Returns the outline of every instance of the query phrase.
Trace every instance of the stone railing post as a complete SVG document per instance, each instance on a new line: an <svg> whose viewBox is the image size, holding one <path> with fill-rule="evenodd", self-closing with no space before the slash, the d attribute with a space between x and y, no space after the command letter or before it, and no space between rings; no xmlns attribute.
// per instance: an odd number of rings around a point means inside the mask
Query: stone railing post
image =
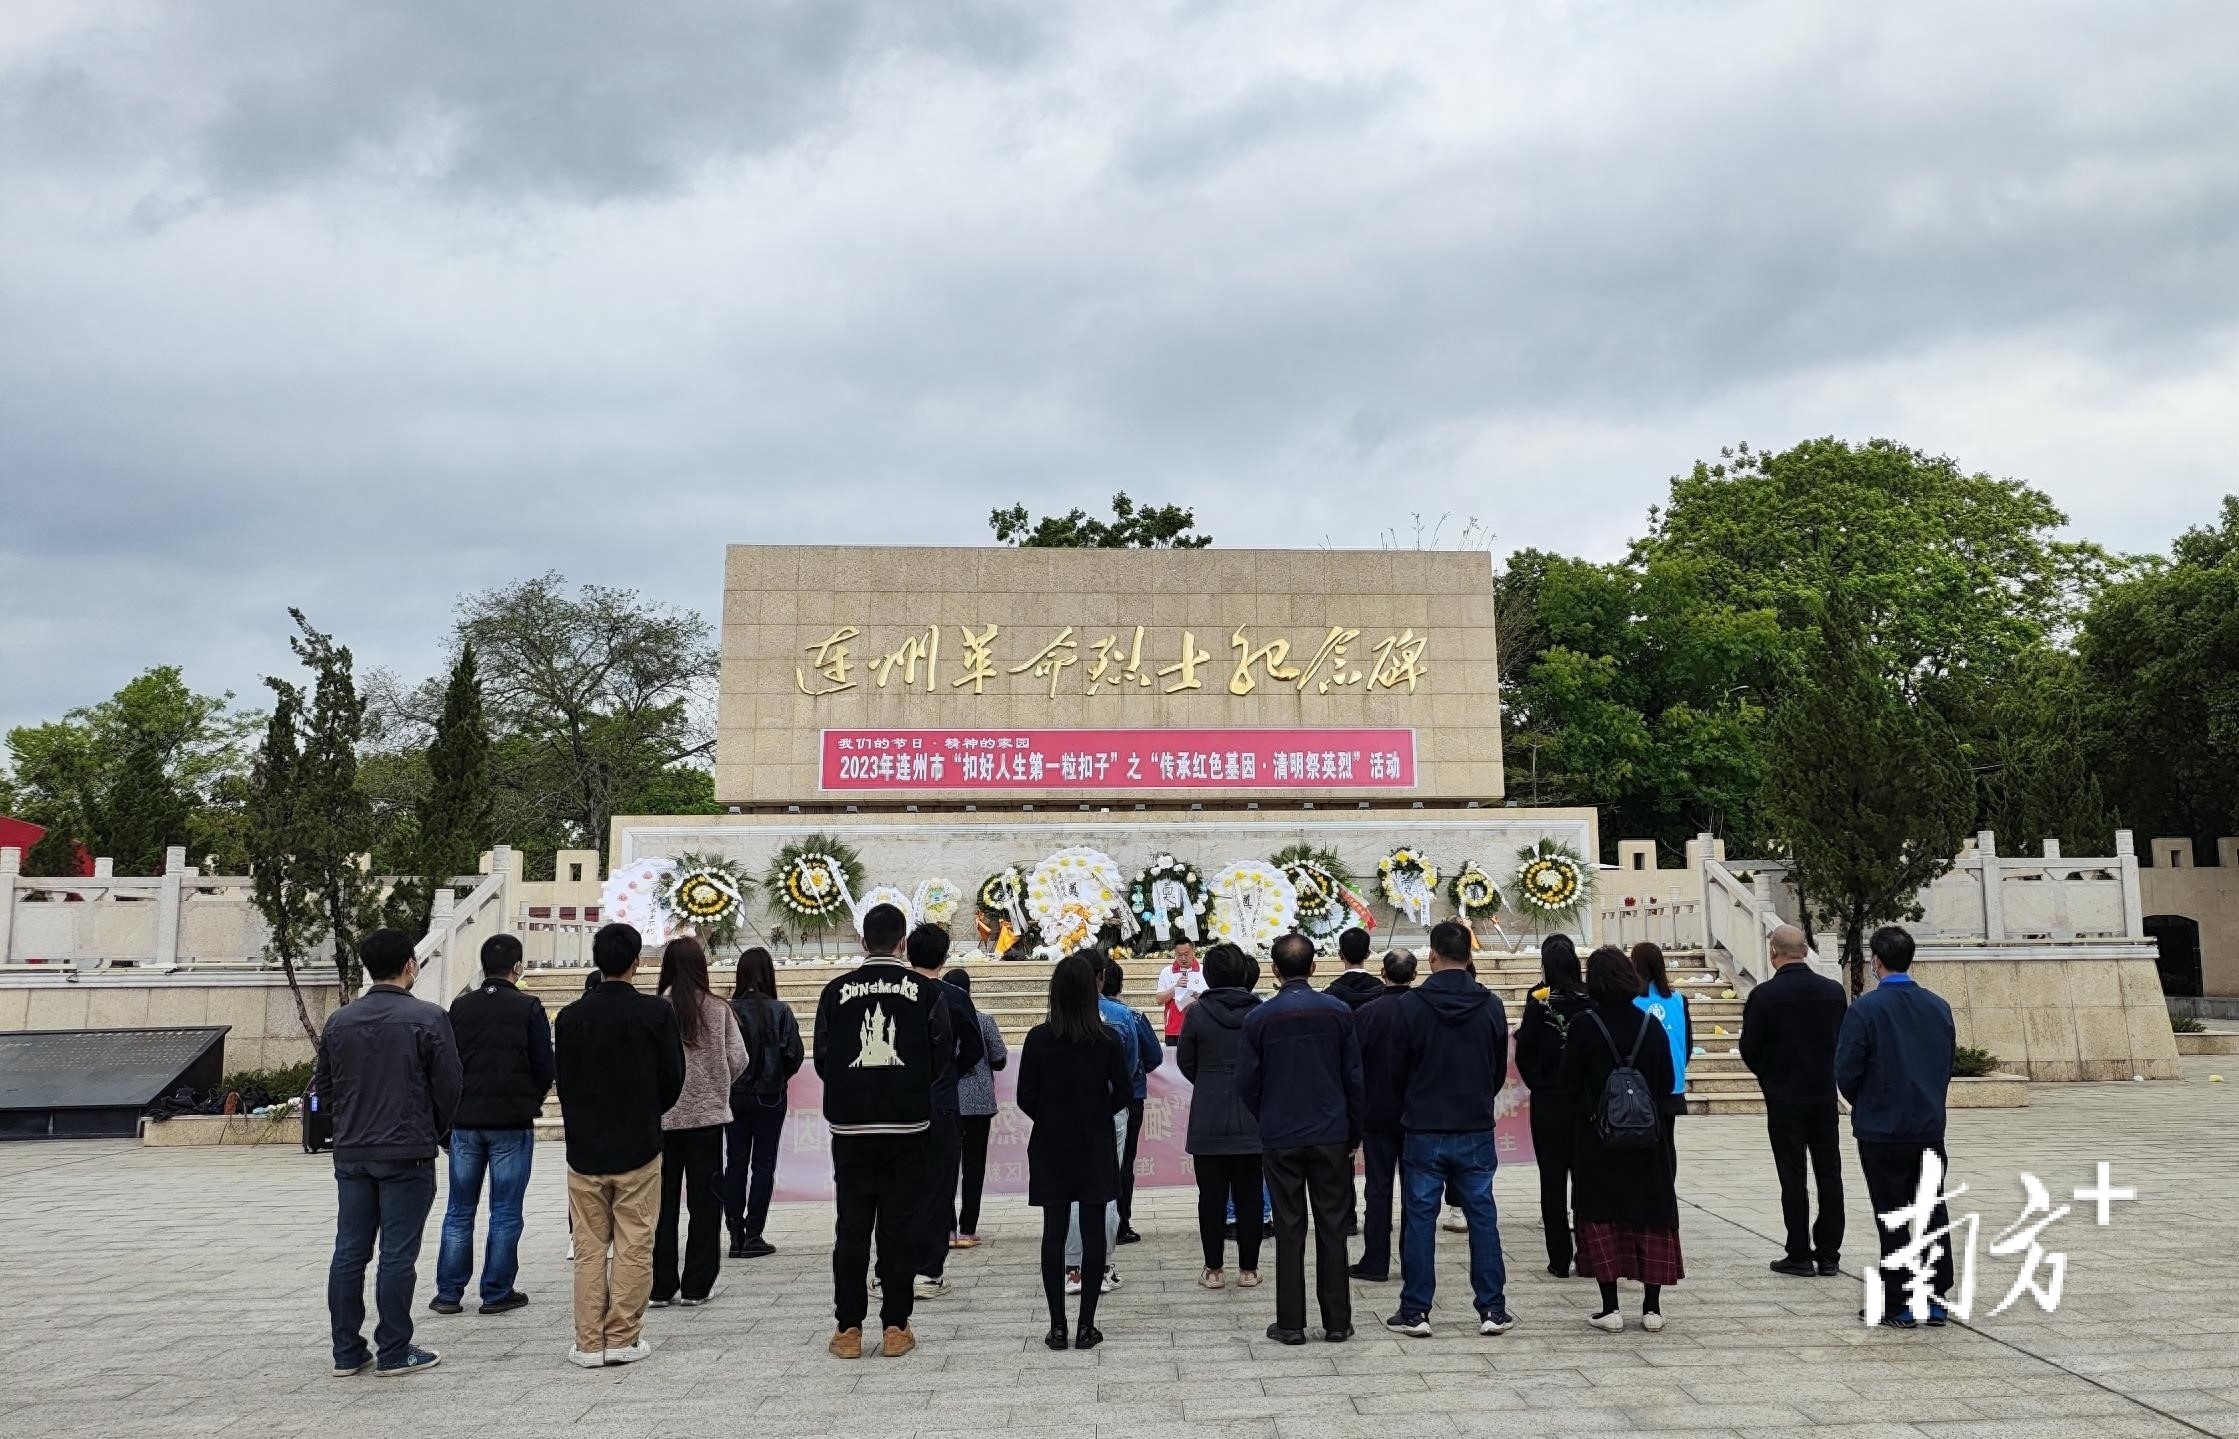
<svg viewBox="0 0 2239 1439"><path fill-rule="evenodd" d="M154 962L159 969L176 968L185 860L184 846L167 847L159 890L156 923Z"/></svg>
<svg viewBox="0 0 2239 1439"><path fill-rule="evenodd" d="M457 950L455 928L455 892L447 885L439 885L432 894L428 934L434 948L422 961L422 971L428 983L421 996L447 1008L451 996L449 983L452 954Z"/></svg>
<svg viewBox="0 0 2239 1439"><path fill-rule="evenodd" d="M1982 830L1976 838L1986 944L2003 943L2004 936L2002 881L1994 831Z"/></svg>
<svg viewBox="0 0 2239 1439"><path fill-rule="evenodd" d="M23 852L19 847L0 847L0 965L12 961L12 931L17 899L17 881L22 869Z"/></svg>
<svg viewBox="0 0 2239 1439"><path fill-rule="evenodd" d="M2124 829L2115 832L2115 848L2119 864L2125 933L2128 938L2139 940L2147 938L2143 926L2144 912L2137 859L2132 831Z"/></svg>

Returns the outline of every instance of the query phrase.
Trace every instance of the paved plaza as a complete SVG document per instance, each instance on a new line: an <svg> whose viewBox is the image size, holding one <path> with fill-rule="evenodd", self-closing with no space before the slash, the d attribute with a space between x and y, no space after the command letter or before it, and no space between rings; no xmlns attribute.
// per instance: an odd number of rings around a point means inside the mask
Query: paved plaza
<svg viewBox="0 0 2239 1439"><path fill-rule="evenodd" d="M433 1439L467 1432L790 1436L1327 1439L1348 1435L1816 1435L1853 1439L2239 1434L2239 1061L2188 1060L2185 1084L2036 1086L2030 1110L1957 1113L1950 1141L1965 1210L1982 1212L1977 1325L1940 1332L1866 1331L1855 1319L1870 1223L1853 1167L1845 1279L1807 1282L1775 1276L1777 1196L1759 1118L1697 1116L1680 1122L1682 1227L1690 1278L1666 1297L1669 1330L1607 1337L1584 1327L1592 1286L1545 1275L1530 1171L1505 1170L1497 1183L1518 1329L1497 1340L1474 1335L1456 1236L1441 1235L1440 1334L1406 1341L1375 1328L1397 1286L1355 1284L1359 1338L1292 1349L1265 1340L1273 1290L1201 1292L1191 1195L1152 1190L1137 1213L1147 1242L1121 1251L1125 1283L1099 1315L1109 1342L1091 1354L1045 1352L1032 1213L1017 1199L993 1204L987 1248L956 1257L952 1297L919 1306L920 1351L902 1361L829 1359L828 1211L817 1205L779 1206L770 1228L778 1256L726 1265L715 1303L650 1315L654 1358L638 1367L586 1372L569 1367L560 1153L545 1148L531 1193L522 1282L531 1307L502 1317L420 1315L419 1339L444 1353L440 1369L404 1380L330 1378L322 1291L332 1229L329 1162L289 1150L145 1150L122 1143L18 1143L0 1149L0 1413L23 1435L335 1434ZM1990 1320L2018 1268L1986 1247L2021 1212L2024 1168L2075 1211L2044 1233L2045 1247L2070 1256L2062 1307L2049 1317L2028 1300ZM2099 1160L2140 1194L2104 1227L2069 1191L2092 1183ZM434 1258L434 1222L420 1268L423 1303Z"/></svg>

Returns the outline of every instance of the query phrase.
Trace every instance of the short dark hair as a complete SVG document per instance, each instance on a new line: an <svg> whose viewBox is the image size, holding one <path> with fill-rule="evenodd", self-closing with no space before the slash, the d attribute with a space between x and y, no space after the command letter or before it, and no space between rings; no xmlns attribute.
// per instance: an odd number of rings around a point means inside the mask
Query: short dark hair
<svg viewBox="0 0 2239 1439"><path fill-rule="evenodd" d="M1913 961L1916 948L1914 939L1904 927L1891 925L1879 928L1870 936L1869 949L1885 970L1895 973L1907 972Z"/></svg>
<svg viewBox="0 0 2239 1439"><path fill-rule="evenodd" d="M1472 948L1469 930L1459 922L1448 920L1434 925L1429 932L1430 949L1437 957L1450 962L1466 963L1471 959Z"/></svg>
<svg viewBox="0 0 2239 1439"><path fill-rule="evenodd" d="M1398 986L1405 986L1412 982L1417 972L1418 962L1412 952L1404 949L1393 949L1385 954L1382 963L1382 972L1387 983Z"/></svg>
<svg viewBox="0 0 2239 1439"><path fill-rule="evenodd" d="M903 939L908 926L907 918L900 908L890 903L880 903L869 908L862 918L862 936L868 953L881 955L890 954Z"/></svg>
<svg viewBox="0 0 2239 1439"><path fill-rule="evenodd" d="M1604 945L1593 951L1586 964L1586 987L1589 996L1595 1003L1609 1005L1627 1005L1641 992L1638 974L1625 951L1613 945Z"/></svg>
<svg viewBox="0 0 2239 1439"><path fill-rule="evenodd" d="M920 924L908 934L907 954L910 967L924 971L937 971L945 965L952 939L946 929L932 924Z"/></svg>
<svg viewBox="0 0 2239 1439"><path fill-rule="evenodd" d="M1346 966L1355 967L1365 964L1370 952L1371 942L1367 931L1357 926L1347 928L1341 933L1338 940L1339 955Z"/></svg>
<svg viewBox="0 0 2239 1439"><path fill-rule="evenodd" d="M519 939L511 934L495 934L484 940L480 950L480 962L484 976L502 976L523 962L523 948Z"/></svg>
<svg viewBox="0 0 2239 1439"><path fill-rule="evenodd" d="M611 923L602 927L594 937L592 949L595 966L605 976L618 978L624 974L639 960L643 947L642 935L635 927L621 923Z"/></svg>
<svg viewBox="0 0 2239 1439"><path fill-rule="evenodd" d="M368 933L359 944L358 955L366 975L375 982L385 982L397 978L414 958L414 943L404 934L396 929L382 928Z"/></svg>
<svg viewBox="0 0 2239 1439"><path fill-rule="evenodd" d="M1222 943L1211 946L1204 957L1203 966L1206 982L1209 988L1249 988L1253 981L1252 966L1240 949L1232 944Z"/></svg>
<svg viewBox="0 0 2239 1439"><path fill-rule="evenodd" d="M1106 956L1100 979L1100 990L1103 995L1109 997L1118 997L1124 988L1125 972L1120 963Z"/></svg>
<svg viewBox="0 0 2239 1439"><path fill-rule="evenodd" d="M971 992L972 984L971 974L967 970L960 968L949 968L941 977L943 982L968 994Z"/></svg>
<svg viewBox="0 0 2239 1439"><path fill-rule="evenodd" d="M1312 940L1302 933L1292 931L1279 936L1270 947L1270 957L1278 977L1285 980L1306 977L1311 971L1316 951Z"/></svg>

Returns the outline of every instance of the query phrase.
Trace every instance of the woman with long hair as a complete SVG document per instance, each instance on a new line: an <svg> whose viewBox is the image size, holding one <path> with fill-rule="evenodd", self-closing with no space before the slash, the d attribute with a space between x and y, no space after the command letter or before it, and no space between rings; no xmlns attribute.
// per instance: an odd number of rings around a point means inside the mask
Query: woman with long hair
<svg viewBox="0 0 2239 1439"><path fill-rule="evenodd" d="M1541 943L1543 983L1528 995L1516 1032L1515 1055L1518 1070L1530 1093L1529 1119L1539 1175L1540 1202L1549 1273L1561 1279L1569 1276L1574 1254L1569 1194L1575 1097L1562 1090L1558 1074L1571 1020L1588 1005L1575 946L1568 934L1548 935Z"/></svg>
<svg viewBox="0 0 2239 1439"><path fill-rule="evenodd" d="M1686 1071L1693 1048L1691 1017L1685 995L1677 991L1669 979L1664 952L1657 944L1645 940L1635 944L1628 957L1641 985L1634 1004L1655 1018L1665 1031L1671 1052L1674 1078L1671 1092L1663 1097L1661 1104L1666 1143L1676 1170L1676 1119L1685 1112Z"/></svg>
<svg viewBox="0 0 2239 1439"><path fill-rule="evenodd" d="M1576 1218L1578 1271L1599 1283L1601 1304L1586 1322L1606 1332L1621 1332L1626 1324L1618 1306L1617 1281L1631 1278L1644 1284L1642 1328L1655 1333L1666 1325L1660 1307L1661 1290L1684 1277L1674 1177L1666 1132L1659 1126L1654 1143L1636 1147L1605 1143L1598 1122L1609 1077L1622 1063L1634 1066L1654 1093L1665 1093L1672 1084L1671 1051L1657 1019L1634 1004L1638 988L1635 972L1624 950L1604 945L1590 955L1585 976L1589 1005L1570 1021L1557 1081L1574 1100L1572 1206Z"/></svg>
<svg viewBox="0 0 2239 1439"><path fill-rule="evenodd" d="M1008 1067L1008 1050L995 1018L985 1010L976 1010L975 1015L983 1046L983 1057L959 1078L960 1195L956 1230L949 1239L951 1249L975 1249L981 1242L977 1232L983 1192L987 1151L993 1119L998 1111L993 1073ZM944 982L969 994L971 990L970 972L952 967L943 976Z"/></svg>
<svg viewBox="0 0 2239 1439"><path fill-rule="evenodd" d="M786 1117L788 1084L804 1063L804 1046L795 1015L778 999L772 954L757 945L740 953L729 1006L749 1052L748 1070L732 1084L721 1181L723 1209L730 1236L729 1258L761 1258L777 1251L763 1236L773 1189L779 1144Z"/></svg>
<svg viewBox="0 0 2239 1439"><path fill-rule="evenodd" d="M1065 1312L1066 1243L1075 1207L1085 1219L1096 1215L1117 1196L1119 1158L1114 1139L1114 1116L1126 1111L1132 1093L1122 1039L1105 1023L1100 1012L1096 954L1079 950L1058 962L1051 975L1048 1018L1030 1031L1023 1044L1017 1094L1018 1108L1034 1122L1028 1146L1029 1203L1043 1210L1041 1270L1051 1324L1044 1343L1053 1350L1094 1348L1103 1339L1094 1322L1100 1287L1093 1282L1082 1285L1078 1328L1069 1338ZM1080 1223L1082 1273L1102 1274L1107 1258L1103 1224Z"/></svg>
<svg viewBox="0 0 2239 1439"><path fill-rule="evenodd" d="M1262 1150L1256 1121L1235 1090L1235 1067L1243 1046L1240 1024L1261 1001L1244 986L1250 970L1235 945L1220 944L1210 949L1204 963L1207 986L1185 1013L1177 1049L1177 1063L1193 1089L1185 1148L1193 1157L1198 1193L1198 1223L1204 1266L1199 1285L1210 1290L1224 1287L1225 1214L1235 1214L1239 1287L1257 1287L1261 1240Z"/></svg>
<svg viewBox="0 0 2239 1439"><path fill-rule="evenodd" d="M719 1185L724 1131L731 1120L730 1087L747 1071L749 1055L732 1009L711 993L706 954L699 940L685 935L664 946L657 990L673 1007L685 1055L685 1081L678 1100L663 1117L662 1207L655 1239L650 1304L661 1308L675 1302L696 1306L710 1297L721 1263L722 1204ZM690 1222L680 1271L678 1238L680 1210L688 1206Z"/></svg>

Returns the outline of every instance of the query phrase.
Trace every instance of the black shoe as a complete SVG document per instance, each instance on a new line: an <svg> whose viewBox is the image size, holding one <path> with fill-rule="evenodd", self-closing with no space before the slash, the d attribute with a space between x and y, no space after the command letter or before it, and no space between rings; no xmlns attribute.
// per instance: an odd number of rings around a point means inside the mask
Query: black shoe
<svg viewBox="0 0 2239 1439"><path fill-rule="evenodd" d="M1299 1346L1307 1343L1307 1336L1304 1330L1283 1327L1278 1324L1270 1324L1265 1332L1268 1338L1289 1346Z"/></svg>
<svg viewBox="0 0 2239 1439"><path fill-rule="evenodd" d="M672 1307L675 1303L674 1295L667 1297L650 1297L647 1302L649 1308L665 1308Z"/></svg>
<svg viewBox="0 0 2239 1439"><path fill-rule="evenodd" d="M428 1307L433 1312L444 1315L457 1315L463 1312L463 1306L459 1301L443 1299L439 1297L431 1299Z"/></svg>
<svg viewBox="0 0 2239 1439"><path fill-rule="evenodd" d="M1349 1217L1344 1223L1341 1230L1342 1236L1349 1239L1358 1237L1359 1231L1357 1220Z"/></svg>
<svg viewBox="0 0 2239 1439"><path fill-rule="evenodd" d="M1547 1271L1553 1277L1560 1279L1567 1279L1571 1274L1571 1266L1567 1263L1551 1263L1547 1267Z"/></svg>
<svg viewBox="0 0 2239 1439"><path fill-rule="evenodd" d="M777 1253L778 1248L757 1234L748 1238L739 1252L744 1258L754 1258L765 1257Z"/></svg>
<svg viewBox="0 0 2239 1439"><path fill-rule="evenodd" d="M1130 1226L1124 1225L1118 1230L1115 1240L1116 1244L1123 1245L1132 1244L1141 1242L1142 1236Z"/></svg>
<svg viewBox="0 0 2239 1439"><path fill-rule="evenodd" d="M1837 1277L1840 1272L1838 1263L1833 1260L1825 1260L1817 1262L1816 1273L1818 1277Z"/></svg>
<svg viewBox="0 0 2239 1439"><path fill-rule="evenodd" d="M1348 1273L1352 1278L1367 1282L1389 1282L1388 1269L1370 1270L1362 1264L1357 1263L1349 1267Z"/></svg>
<svg viewBox="0 0 2239 1439"><path fill-rule="evenodd" d="M727 1257L731 1259L743 1259L748 1257L746 1247L747 1241L743 1235L733 1236L730 1244Z"/></svg>
<svg viewBox="0 0 2239 1439"><path fill-rule="evenodd" d="M1326 1343L1346 1343L1354 1334L1354 1330L1349 1327L1325 1330L1323 1337Z"/></svg>
<svg viewBox="0 0 2239 1439"><path fill-rule="evenodd" d="M1230 1240L1235 1240L1237 1232L1234 1222L1230 1222L1225 1225L1224 1233L1225 1237Z"/></svg>
<svg viewBox="0 0 2239 1439"><path fill-rule="evenodd" d="M1047 1332L1044 1340L1046 1347L1054 1351L1062 1351L1069 1348L1070 1340L1066 1329L1061 1326L1053 1326Z"/></svg>
<svg viewBox="0 0 2239 1439"><path fill-rule="evenodd" d="M1097 1346L1104 1340L1101 1331L1092 1325L1079 1325L1073 1341L1073 1348L1077 1350L1088 1350Z"/></svg>
<svg viewBox="0 0 2239 1439"><path fill-rule="evenodd" d="M1820 1272L1811 1261L1803 1259L1784 1258L1769 1263L1770 1272L1792 1277L1815 1277Z"/></svg>
<svg viewBox="0 0 2239 1439"><path fill-rule="evenodd" d="M485 1315L500 1314L524 1307L528 1302L528 1296L516 1289L496 1300L483 1303L479 1307L478 1313Z"/></svg>

